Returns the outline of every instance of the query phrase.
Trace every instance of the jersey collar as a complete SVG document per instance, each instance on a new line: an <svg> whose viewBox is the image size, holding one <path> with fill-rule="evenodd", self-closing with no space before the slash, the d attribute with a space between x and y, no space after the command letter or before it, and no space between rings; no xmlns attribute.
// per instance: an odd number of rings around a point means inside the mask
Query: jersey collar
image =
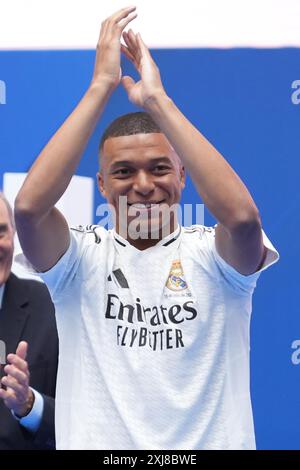
<svg viewBox="0 0 300 470"><path fill-rule="evenodd" d="M154 246L155 247L160 246L164 246L166 247L170 245L181 236L181 227L182 226L178 225L174 232L173 232L167 236L158 241ZM135 248L129 242L118 234L115 230L116 229L112 229L112 233L113 239L117 242L119 246L126 247L131 247Z"/></svg>

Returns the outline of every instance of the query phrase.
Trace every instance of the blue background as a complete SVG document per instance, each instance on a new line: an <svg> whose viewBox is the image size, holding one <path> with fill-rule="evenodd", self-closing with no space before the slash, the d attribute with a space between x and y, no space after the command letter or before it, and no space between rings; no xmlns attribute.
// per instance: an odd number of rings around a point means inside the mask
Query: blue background
<svg viewBox="0 0 300 470"><path fill-rule="evenodd" d="M267 49L266 50L246 49L214 50L206 49L154 50L153 55L159 66L168 93L184 113L222 153L248 186L260 210L265 230L281 255L281 261L261 276L254 298L251 337L251 373L253 406L258 449L300 449L299 421L300 409L299 378L300 367L291 363L291 341L300 338L300 323L298 303L298 283L300 212L299 176L300 164L299 139L300 107L291 103L291 83L300 77L300 49ZM4 172L26 172L46 142L68 115L86 90L93 70L94 51L41 51L37 52L1 51L0 56L0 79L5 81L7 89L6 105L0 105L0 186ZM113 95L80 163L77 175L94 176L97 170L97 148L101 133L108 123L117 116L135 109L128 101L124 91L120 86ZM181 202L198 203L200 199L189 181ZM131 65L124 61L122 66L124 73L133 73ZM205 222L207 226L215 222L210 215L206 213ZM95 206L103 200L95 193Z"/></svg>

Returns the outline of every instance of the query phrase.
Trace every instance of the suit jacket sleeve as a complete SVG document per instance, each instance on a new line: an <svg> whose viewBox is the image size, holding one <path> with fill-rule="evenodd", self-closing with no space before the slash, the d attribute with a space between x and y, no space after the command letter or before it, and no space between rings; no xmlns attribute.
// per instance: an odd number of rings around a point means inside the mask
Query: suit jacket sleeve
<svg viewBox="0 0 300 470"><path fill-rule="evenodd" d="M58 355L58 337L56 328L54 307L51 301L49 293L45 285L35 281L20 279L11 274L5 286L2 307L0 317L0 338L6 345L6 353L15 352L18 344L21 340L27 341L29 346L27 358L30 374L30 385L44 397L44 408L39 430L34 434L30 432L13 417L11 411L0 401L0 450L29 450L54 448L54 404Z"/></svg>
<svg viewBox="0 0 300 470"><path fill-rule="evenodd" d="M44 401L44 406L43 413L40 425L35 435L34 440L34 445L39 449L55 449L55 434L54 417L55 403L55 399L49 396L42 394Z"/></svg>

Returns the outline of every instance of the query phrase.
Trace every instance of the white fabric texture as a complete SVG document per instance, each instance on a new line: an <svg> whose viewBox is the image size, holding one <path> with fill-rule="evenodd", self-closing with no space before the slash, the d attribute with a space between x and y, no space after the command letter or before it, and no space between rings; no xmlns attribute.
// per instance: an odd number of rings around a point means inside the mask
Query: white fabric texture
<svg viewBox="0 0 300 470"><path fill-rule="evenodd" d="M278 259L278 253L263 233L267 256L260 272L247 276L239 274L218 255L215 246L215 229L202 226L182 227L147 250L139 251L114 232L97 226L72 229L69 249L52 269L40 275L48 286L56 308L60 347L59 366L56 397L56 441L58 449L255 449L255 442L250 395L249 370L249 330L252 294L261 271Z"/></svg>

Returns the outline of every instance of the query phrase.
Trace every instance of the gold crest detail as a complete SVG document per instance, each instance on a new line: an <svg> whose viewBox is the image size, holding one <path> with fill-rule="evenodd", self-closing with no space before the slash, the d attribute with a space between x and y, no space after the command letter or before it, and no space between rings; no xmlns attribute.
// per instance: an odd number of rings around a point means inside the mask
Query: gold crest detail
<svg viewBox="0 0 300 470"><path fill-rule="evenodd" d="M182 266L180 260L174 260L172 264L170 272L166 283L166 287L171 290L176 291L182 291L186 289L187 289L187 284L184 278L184 275Z"/></svg>

